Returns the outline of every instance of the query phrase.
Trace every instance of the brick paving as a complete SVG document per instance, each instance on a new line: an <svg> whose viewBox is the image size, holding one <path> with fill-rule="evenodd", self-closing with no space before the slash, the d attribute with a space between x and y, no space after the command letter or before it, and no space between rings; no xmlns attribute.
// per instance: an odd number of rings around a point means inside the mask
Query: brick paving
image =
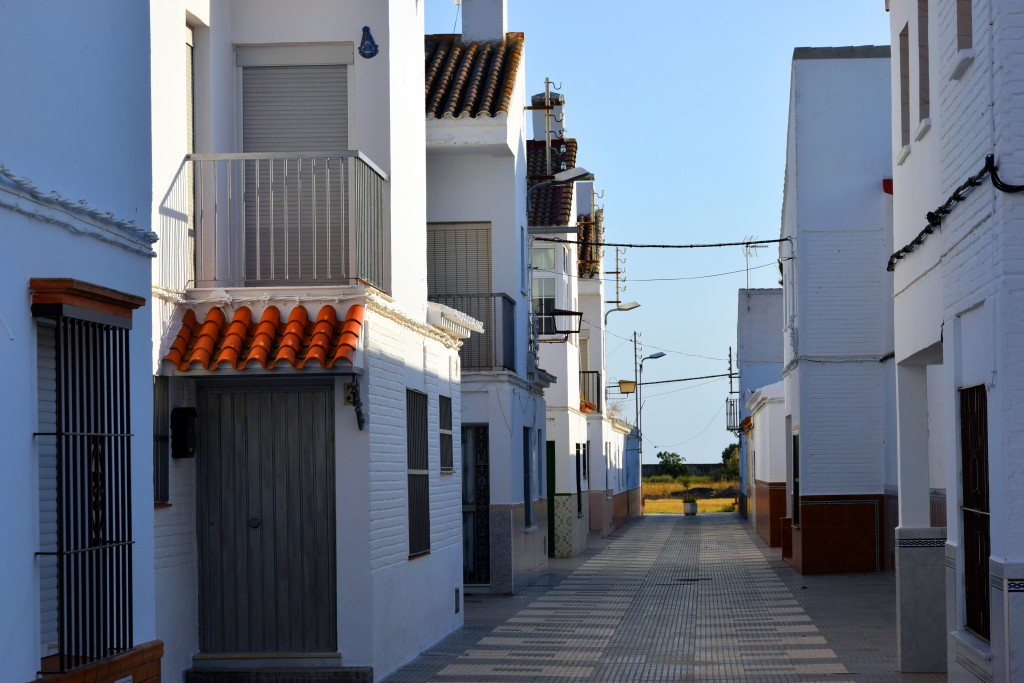
<svg viewBox="0 0 1024 683"><path fill-rule="evenodd" d="M695 516L654 515L629 523L607 539L592 538L588 551L570 560L550 560L549 571L538 583L511 597L468 595L465 600L465 626L386 679L387 683L455 682L716 681L910 681L924 683L947 680L945 675L900 675L895 672L895 591L893 573L801 576L781 561L778 549L769 549L737 514Z"/></svg>

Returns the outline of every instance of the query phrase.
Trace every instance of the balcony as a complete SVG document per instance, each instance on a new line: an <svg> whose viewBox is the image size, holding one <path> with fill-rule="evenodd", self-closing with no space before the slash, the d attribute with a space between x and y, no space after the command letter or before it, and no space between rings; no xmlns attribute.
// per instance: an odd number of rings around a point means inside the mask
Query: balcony
<svg viewBox="0 0 1024 683"><path fill-rule="evenodd" d="M739 404L739 398L726 398L726 415L727 423L726 427L728 431L736 432L740 431Z"/></svg>
<svg viewBox="0 0 1024 683"><path fill-rule="evenodd" d="M449 295L432 295L428 297L430 301L442 304L460 311L482 322L484 329L483 334L474 334L464 342L460 352L463 371L471 371L516 370L515 321L515 301L508 295L501 293Z"/></svg>
<svg viewBox="0 0 1024 683"><path fill-rule="evenodd" d="M591 412L602 413L602 401L603 387L601 381L601 373L598 371L580 371L580 395L581 411L586 413Z"/></svg>
<svg viewBox="0 0 1024 683"><path fill-rule="evenodd" d="M384 283L384 224L387 177L373 162L356 150L339 152L190 154L194 186L195 264L194 286L200 288L227 287L367 284L382 290Z"/></svg>

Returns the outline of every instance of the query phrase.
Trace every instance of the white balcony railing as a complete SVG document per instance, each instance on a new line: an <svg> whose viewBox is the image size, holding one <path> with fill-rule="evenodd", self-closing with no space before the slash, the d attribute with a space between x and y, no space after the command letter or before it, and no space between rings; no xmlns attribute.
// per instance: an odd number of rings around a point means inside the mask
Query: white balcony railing
<svg viewBox="0 0 1024 683"><path fill-rule="evenodd" d="M353 284L358 280L381 289L384 284L383 254L386 174L359 151L332 152L190 154L194 181L195 261L195 288L224 287Z"/></svg>

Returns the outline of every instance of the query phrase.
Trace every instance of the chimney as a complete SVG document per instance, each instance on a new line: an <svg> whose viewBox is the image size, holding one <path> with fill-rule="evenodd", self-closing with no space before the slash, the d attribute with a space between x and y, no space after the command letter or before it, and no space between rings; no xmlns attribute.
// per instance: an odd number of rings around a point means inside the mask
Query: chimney
<svg viewBox="0 0 1024 683"><path fill-rule="evenodd" d="M507 30L507 0L461 0L462 28L462 40L468 42L504 40Z"/></svg>
<svg viewBox="0 0 1024 683"><path fill-rule="evenodd" d="M563 94L551 91L550 100L552 107L550 111L550 124L553 140L562 137L560 131L565 127L564 110L565 98ZM547 111L543 109L536 109L532 111L533 135L534 140L545 140L545 115ZM535 106L544 105L545 95L542 91L532 97L531 104Z"/></svg>

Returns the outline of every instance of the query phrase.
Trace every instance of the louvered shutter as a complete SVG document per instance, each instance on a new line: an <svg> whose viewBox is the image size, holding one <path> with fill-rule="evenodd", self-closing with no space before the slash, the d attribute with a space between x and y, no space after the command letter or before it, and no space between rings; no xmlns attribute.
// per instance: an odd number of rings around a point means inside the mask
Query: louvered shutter
<svg viewBox="0 0 1024 683"><path fill-rule="evenodd" d="M464 224L432 224L428 226L428 291L430 296L481 294L487 294L492 291L491 268L491 228L489 224L468 223Z"/></svg>
<svg viewBox="0 0 1024 683"><path fill-rule="evenodd" d="M55 328L48 324L38 324L37 331L38 436L36 440L39 474L39 547L43 554L39 556L40 586L40 632L42 657L46 657L58 652L58 565L56 556L58 531L57 490L57 459L56 346Z"/></svg>
<svg viewBox="0 0 1024 683"><path fill-rule="evenodd" d="M343 162L336 159L249 161L245 164L246 276L252 280L290 282L335 280L348 275L345 271L347 245ZM347 124L348 98L347 67L341 64L325 65L253 66L242 68L242 106L243 152L293 152L338 151L348 149Z"/></svg>

